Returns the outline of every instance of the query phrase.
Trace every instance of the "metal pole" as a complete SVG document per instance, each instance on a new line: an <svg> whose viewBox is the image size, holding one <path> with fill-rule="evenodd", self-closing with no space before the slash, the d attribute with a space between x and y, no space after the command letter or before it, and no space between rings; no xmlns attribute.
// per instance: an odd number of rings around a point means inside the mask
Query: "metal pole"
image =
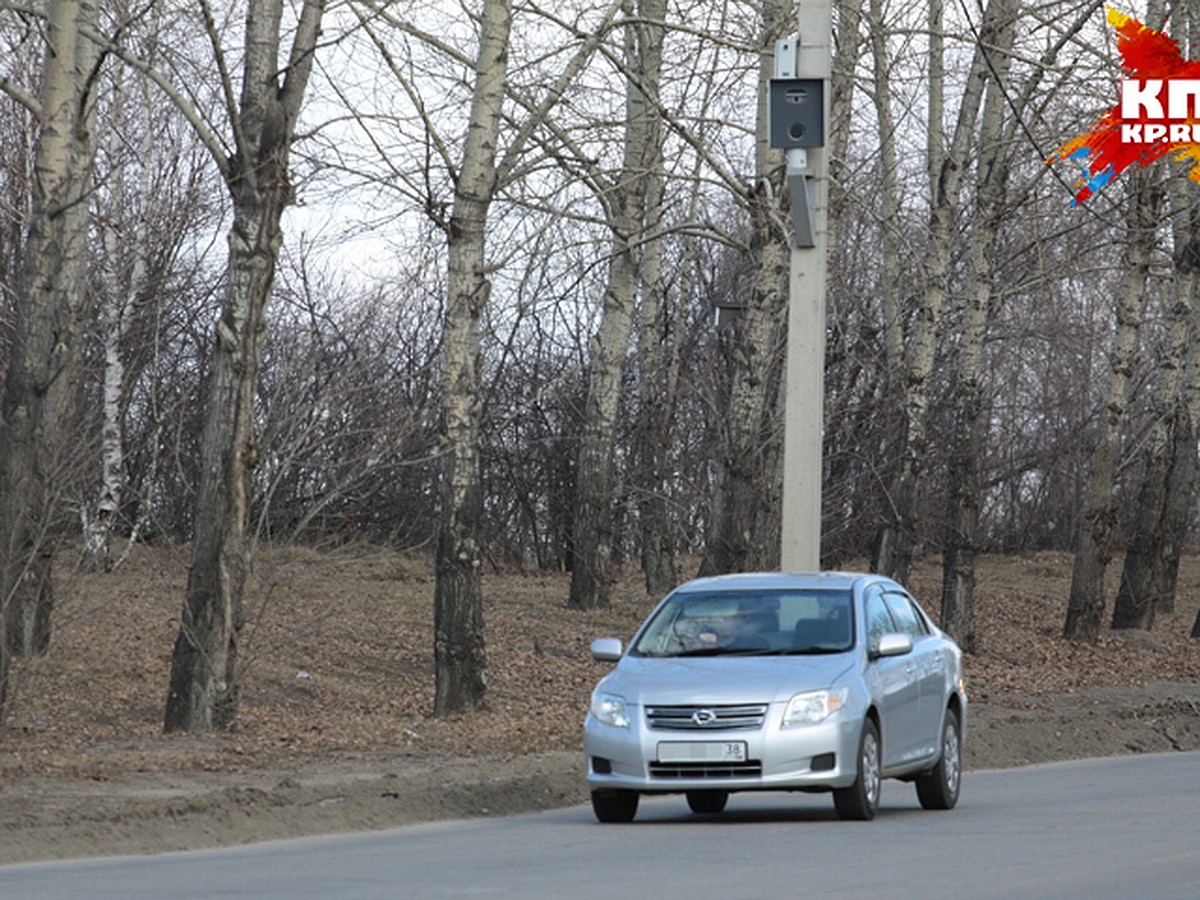
<svg viewBox="0 0 1200 900"><path fill-rule="evenodd" d="M787 150L789 191L807 190L812 246L801 246L794 239L790 250L788 334L785 389L781 561L783 571L815 571L820 569L821 500L824 381L828 179L825 147ZM832 10L830 0L802 3L796 77L824 79L827 86L831 71ZM823 91L826 123L830 121L828 105L830 90Z"/></svg>

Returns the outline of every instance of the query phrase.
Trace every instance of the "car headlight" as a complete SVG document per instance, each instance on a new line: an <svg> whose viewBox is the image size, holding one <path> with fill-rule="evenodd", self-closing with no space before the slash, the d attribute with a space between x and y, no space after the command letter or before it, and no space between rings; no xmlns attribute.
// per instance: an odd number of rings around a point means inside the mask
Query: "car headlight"
<svg viewBox="0 0 1200 900"><path fill-rule="evenodd" d="M845 706L848 695L848 688L842 688L837 690L826 690L798 693L791 698L785 710L782 723L783 727L819 723Z"/></svg>
<svg viewBox="0 0 1200 900"><path fill-rule="evenodd" d="M627 728L631 724L626 709L626 701L622 696L600 692L595 692L592 697L590 708L592 715L600 722L617 727Z"/></svg>

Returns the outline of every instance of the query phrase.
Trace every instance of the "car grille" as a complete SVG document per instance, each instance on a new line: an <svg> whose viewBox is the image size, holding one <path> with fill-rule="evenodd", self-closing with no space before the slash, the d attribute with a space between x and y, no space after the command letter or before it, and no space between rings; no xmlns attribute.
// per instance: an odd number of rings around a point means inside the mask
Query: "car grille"
<svg viewBox="0 0 1200 900"><path fill-rule="evenodd" d="M650 706L646 708L648 728L657 729L705 731L762 727L768 708L768 704L754 704L731 706Z"/></svg>
<svg viewBox="0 0 1200 900"><path fill-rule="evenodd" d="M740 763L694 762L673 762L669 763L659 762L650 762L649 767L650 776L654 778L674 779L758 777L762 775L762 763L756 760L750 760Z"/></svg>

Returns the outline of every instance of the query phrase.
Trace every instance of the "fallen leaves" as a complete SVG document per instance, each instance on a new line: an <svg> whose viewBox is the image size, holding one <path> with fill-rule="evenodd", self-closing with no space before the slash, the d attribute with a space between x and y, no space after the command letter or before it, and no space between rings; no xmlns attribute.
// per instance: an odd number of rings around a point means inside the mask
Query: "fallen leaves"
<svg viewBox="0 0 1200 900"><path fill-rule="evenodd" d="M553 573L493 573L484 578L488 666L487 708L472 715L432 717L432 566L422 557L360 547L324 554L298 548L263 551L247 606L254 619L245 634L239 727L233 734L162 735L161 717L186 573L187 549L142 546L118 573L63 577L52 649L47 658L15 662L9 730L0 738L0 779L29 774L59 774L104 779L122 771L236 771L286 768L297 761L336 755L417 754L424 758L579 749L583 715L593 685L609 668L591 659L587 647L595 636L629 637L655 601L644 594L639 573L630 569L615 588L610 609L584 612L567 610L568 575ZM1188 637L1200 600L1200 556L1187 556L1176 613L1158 618L1152 642L1105 633L1094 647L1060 639L1071 570L1070 556L1049 553L980 560L976 601L978 652L967 658L968 689L974 702L1033 709L1047 696L1093 686L1200 680L1200 642ZM941 570L933 559L917 566L911 587L935 617Z"/></svg>

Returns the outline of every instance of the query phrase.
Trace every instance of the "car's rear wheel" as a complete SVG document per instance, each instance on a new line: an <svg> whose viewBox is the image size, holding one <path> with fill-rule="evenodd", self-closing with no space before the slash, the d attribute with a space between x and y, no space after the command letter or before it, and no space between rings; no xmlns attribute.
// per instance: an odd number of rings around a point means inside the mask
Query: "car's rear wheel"
<svg viewBox="0 0 1200 900"><path fill-rule="evenodd" d="M961 729L958 715L954 709L947 709L942 728L942 744L940 760L932 769L918 776L915 781L918 798L923 808L929 810L950 810L957 804L961 786Z"/></svg>
<svg viewBox="0 0 1200 900"><path fill-rule="evenodd" d="M703 791L688 791L686 794L688 805L693 813L702 814L718 814L724 811L729 795L728 791L720 790L705 790Z"/></svg>
<svg viewBox="0 0 1200 900"><path fill-rule="evenodd" d="M847 820L869 820L875 817L879 803L881 783L881 750L878 730L873 720L868 718L864 722L859 744L856 781L848 788L835 789L833 793L835 808L839 818Z"/></svg>
<svg viewBox="0 0 1200 900"><path fill-rule="evenodd" d="M624 823L631 822L635 816L638 808L639 796L637 792L625 790L599 790L591 792L591 800L594 813L597 819L603 823Z"/></svg>

